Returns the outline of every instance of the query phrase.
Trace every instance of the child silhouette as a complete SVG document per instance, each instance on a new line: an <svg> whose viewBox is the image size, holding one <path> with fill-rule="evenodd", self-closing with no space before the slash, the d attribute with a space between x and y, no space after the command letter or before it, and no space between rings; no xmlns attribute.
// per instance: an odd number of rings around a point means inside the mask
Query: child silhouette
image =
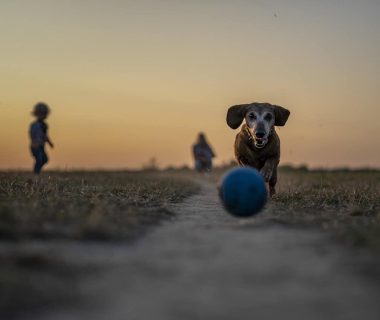
<svg viewBox="0 0 380 320"><path fill-rule="evenodd" d="M199 172L210 172L212 169L212 160L215 156L214 152L211 147L208 143L206 139L206 137L204 133L199 133L198 136L196 143L192 146L193 155L195 162L195 169Z"/></svg>
<svg viewBox="0 0 380 320"><path fill-rule="evenodd" d="M37 103L34 107L32 114L36 117L36 121L33 122L30 127L31 149L32 154L35 159L34 172L35 174L39 174L43 166L48 162L48 158L45 149L45 143L48 143L51 148L55 147L48 136L48 126L44 120L46 119L50 111L48 106L44 103Z"/></svg>

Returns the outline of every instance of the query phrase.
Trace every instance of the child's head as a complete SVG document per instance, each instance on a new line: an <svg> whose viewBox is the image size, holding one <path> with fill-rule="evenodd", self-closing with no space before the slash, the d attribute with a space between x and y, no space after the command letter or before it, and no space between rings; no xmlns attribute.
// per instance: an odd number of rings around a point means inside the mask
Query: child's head
<svg viewBox="0 0 380 320"><path fill-rule="evenodd" d="M202 132L201 131L198 135L198 143L206 143L206 137L204 133Z"/></svg>
<svg viewBox="0 0 380 320"><path fill-rule="evenodd" d="M45 119L48 115L50 111L48 105L44 103L40 102L34 106L34 108L32 114L37 117L37 118L41 120Z"/></svg>

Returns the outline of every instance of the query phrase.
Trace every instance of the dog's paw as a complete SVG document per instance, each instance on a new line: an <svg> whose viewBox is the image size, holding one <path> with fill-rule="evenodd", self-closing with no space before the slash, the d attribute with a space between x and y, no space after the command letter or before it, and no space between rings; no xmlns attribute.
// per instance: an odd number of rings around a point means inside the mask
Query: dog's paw
<svg viewBox="0 0 380 320"><path fill-rule="evenodd" d="M263 167L260 171L261 174L266 182L269 182L270 178L271 179L273 172L273 170L272 169L267 167Z"/></svg>

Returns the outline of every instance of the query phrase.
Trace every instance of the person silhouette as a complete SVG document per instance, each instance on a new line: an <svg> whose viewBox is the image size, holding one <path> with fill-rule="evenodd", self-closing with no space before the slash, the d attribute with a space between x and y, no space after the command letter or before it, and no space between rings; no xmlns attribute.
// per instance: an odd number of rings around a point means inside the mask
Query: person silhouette
<svg viewBox="0 0 380 320"><path fill-rule="evenodd" d="M212 160L215 156L215 154L211 147L208 143L204 133L199 133L198 136L196 143L192 146L193 155L195 162L195 169L199 172L210 172L212 169Z"/></svg>
<svg viewBox="0 0 380 320"><path fill-rule="evenodd" d="M48 157L45 151L45 143L48 143L51 148L55 147L54 146L49 137L48 132L48 126L44 120L45 120L50 112L48 105L39 101L34 107L32 114L36 117L36 121L31 123L29 133L31 141L31 152L35 160L35 164L33 170L35 174L39 174L41 172L42 168L48 161Z"/></svg>

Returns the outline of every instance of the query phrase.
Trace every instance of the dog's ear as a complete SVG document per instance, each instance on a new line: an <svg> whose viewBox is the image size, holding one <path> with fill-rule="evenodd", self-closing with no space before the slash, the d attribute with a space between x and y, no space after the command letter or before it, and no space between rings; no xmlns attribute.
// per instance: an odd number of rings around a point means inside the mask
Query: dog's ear
<svg viewBox="0 0 380 320"><path fill-rule="evenodd" d="M284 126L286 123L290 114L290 111L280 106L274 105L272 105L274 109L275 117L275 126Z"/></svg>
<svg viewBox="0 0 380 320"><path fill-rule="evenodd" d="M228 109L227 114L226 120L229 127L233 129L237 129L241 124L245 116L247 109L248 104L242 104L240 105L236 105L232 106Z"/></svg>

